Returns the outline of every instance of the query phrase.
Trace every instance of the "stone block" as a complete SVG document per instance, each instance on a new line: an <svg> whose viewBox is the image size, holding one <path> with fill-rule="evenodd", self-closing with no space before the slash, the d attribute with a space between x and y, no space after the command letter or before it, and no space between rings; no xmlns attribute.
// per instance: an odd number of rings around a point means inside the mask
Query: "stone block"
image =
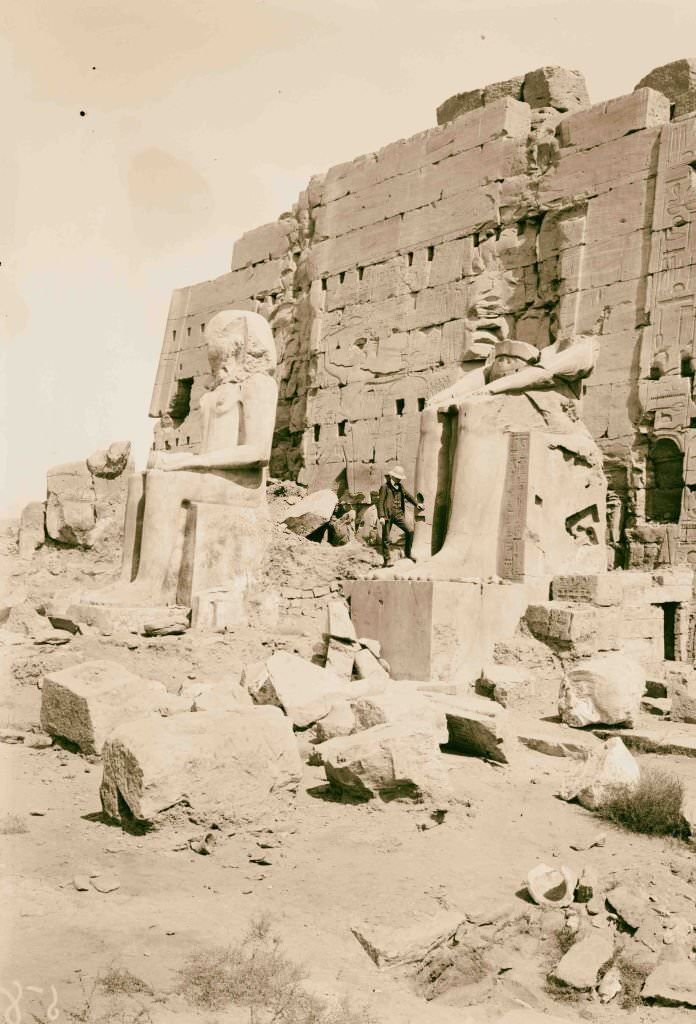
<svg viewBox="0 0 696 1024"><path fill-rule="evenodd" d="M656 68L643 77L636 86L636 90L647 88L657 90L665 95L674 106L673 117L679 117L696 110L696 58L684 58Z"/></svg>
<svg viewBox="0 0 696 1024"><path fill-rule="evenodd" d="M476 685L477 692L481 693L505 707L511 704L518 703L534 695L535 687L532 673L513 665L505 665L494 663L489 663L484 666L482 674Z"/></svg>
<svg viewBox="0 0 696 1024"><path fill-rule="evenodd" d="M358 679L374 679L377 677L385 680L389 679L389 675L381 664L378 657L370 650L364 647L355 651L354 662L354 666L355 674Z"/></svg>
<svg viewBox="0 0 696 1024"><path fill-rule="evenodd" d="M601 574L586 574L560 575L553 578L551 586L551 593L554 601L588 603L602 607L615 606L621 604L624 594L623 582L620 574L606 572Z"/></svg>
<svg viewBox="0 0 696 1024"><path fill-rule="evenodd" d="M393 678L425 680L441 679L473 683L480 675L484 663L491 659L494 642L512 637L525 610L529 593L523 584L495 584L476 582L449 582L409 580L363 580L350 583L351 616L359 634L370 634L380 641L384 658L389 662Z"/></svg>
<svg viewBox="0 0 696 1024"><path fill-rule="evenodd" d="M675 678L675 674L668 678L669 691L671 696L671 706L670 717L673 722L680 722L690 724L696 724L696 671L685 667L685 671Z"/></svg>
<svg viewBox="0 0 696 1024"><path fill-rule="evenodd" d="M63 738L73 743L85 754L100 754L111 731L123 723L147 714L167 714L188 709L187 702L168 693L163 684L134 675L116 662L99 660L86 662L46 675L43 682L41 708L41 727L49 735Z"/></svg>
<svg viewBox="0 0 696 1024"><path fill-rule="evenodd" d="M46 538L45 528L46 514L46 502L37 502L28 503L22 510L19 523L18 542L19 557L25 559L31 557L34 551L42 545Z"/></svg>
<svg viewBox="0 0 696 1024"><path fill-rule="evenodd" d="M106 479L113 479L123 474L130 465L131 441L113 443L106 449L99 449L87 458L87 467L93 476Z"/></svg>
<svg viewBox="0 0 696 1024"><path fill-rule="evenodd" d="M546 66L527 73L524 79L522 99L533 108L553 107L562 112L586 109L590 104L589 97L584 77L580 72L556 66Z"/></svg>
<svg viewBox="0 0 696 1024"><path fill-rule="evenodd" d="M619 737L614 736L606 741L601 748L591 754L577 774L565 784L559 793L563 800L577 800L585 809L594 810L603 803L616 787L636 788L640 780L640 767Z"/></svg>
<svg viewBox="0 0 696 1024"><path fill-rule="evenodd" d="M452 795L434 730L428 725L401 720L391 724L380 725L352 735L329 740L318 748L329 784L337 790L358 799L380 797L385 800L400 798L433 801L443 810Z"/></svg>
<svg viewBox="0 0 696 1024"><path fill-rule="evenodd" d="M345 641L357 642L357 635L351 619L349 609L344 601L333 599L327 602L327 626L326 631L328 636Z"/></svg>
<svg viewBox="0 0 696 1024"><path fill-rule="evenodd" d="M291 508L283 520L290 531L300 536L307 537L319 530L328 523L335 509L338 499L335 491L328 489L314 491Z"/></svg>
<svg viewBox="0 0 696 1024"><path fill-rule="evenodd" d="M352 677L357 644L353 642L341 640L334 637L329 637L326 656L325 668L333 673L344 682L348 682Z"/></svg>
<svg viewBox="0 0 696 1024"><path fill-rule="evenodd" d="M621 653L598 656L582 661L568 669L561 684L558 705L559 714L563 722L577 728L599 724L632 726L639 713L641 699L645 690L646 676L641 665Z"/></svg>
<svg viewBox="0 0 696 1024"><path fill-rule="evenodd" d="M483 89L475 89L451 96L437 107L436 113L437 125L444 125L458 117L475 110L483 106Z"/></svg>
<svg viewBox="0 0 696 1024"><path fill-rule="evenodd" d="M475 710L459 710L446 713L448 733L448 747L456 752L500 763L508 763L508 758L502 747L508 737L504 712L479 708Z"/></svg>
<svg viewBox="0 0 696 1024"><path fill-rule="evenodd" d="M451 909L445 910L441 909L427 917L421 914L411 918L407 925L395 926L393 920L388 923L379 921L362 923L352 926L351 930L377 967L394 967L421 963L430 951L450 941L465 918L461 912Z"/></svg>
<svg viewBox="0 0 696 1024"><path fill-rule="evenodd" d="M613 941L609 937L598 932L581 939L568 950L552 973L552 977L561 984L581 991L592 989L597 985L599 973L603 967L613 959L614 953Z"/></svg>
<svg viewBox="0 0 696 1024"><path fill-rule="evenodd" d="M231 270L242 268L252 264L274 259L285 255L290 247L292 233L297 231L297 222L291 218L286 218L264 225L245 233L234 243L231 265Z"/></svg>
<svg viewBox="0 0 696 1024"><path fill-rule="evenodd" d="M51 539L72 546L90 546L90 535L96 523L95 498L93 479L85 461L55 466L48 470L47 477L46 532Z"/></svg>
<svg viewBox="0 0 696 1024"><path fill-rule="evenodd" d="M575 112L562 119L557 130L562 146L573 146L584 150L642 129L655 127L670 121L670 102L662 93L649 88L641 88L628 95L597 104L586 110Z"/></svg>
<svg viewBox="0 0 696 1024"><path fill-rule="evenodd" d="M107 816L115 820L157 823L166 811L183 801L198 822L243 824L256 821L286 806L291 802L302 774L302 767L290 722L278 709L265 707L235 711L186 713L166 718L140 718L118 728L110 737L103 751L104 772L101 787L102 806Z"/></svg>
<svg viewBox="0 0 696 1024"><path fill-rule="evenodd" d="M696 964L685 953L679 957L667 959L657 965L647 978L640 994L644 1000L649 1000L660 1006L685 1007L696 1008Z"/></svg>
<svg viewBox="0 0 696 1024"><path fill-rule="evenodd" d="M281 708L298 730L306 728L326 715L337 700L349 696L345 681L329 670L319 667L297 655L279 651L266 660L247 684L255 704L265 705L269 704ZM357 685L350 691L356 695L360 692Z"/></svg>

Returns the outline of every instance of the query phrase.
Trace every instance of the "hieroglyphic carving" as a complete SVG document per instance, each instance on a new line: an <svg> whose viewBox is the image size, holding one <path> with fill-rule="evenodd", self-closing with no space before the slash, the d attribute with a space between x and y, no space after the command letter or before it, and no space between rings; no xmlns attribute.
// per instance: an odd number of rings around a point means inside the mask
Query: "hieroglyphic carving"
<svg viewBox="0 0 696 1024"><path fill-rule="evenodd" d="M517 581L524 579L525 569L525 539L527 524L527 512L529 492L530 433L510 433L508 453L508 461L500 540L501 570L500 574L502 578Z"/></svg>

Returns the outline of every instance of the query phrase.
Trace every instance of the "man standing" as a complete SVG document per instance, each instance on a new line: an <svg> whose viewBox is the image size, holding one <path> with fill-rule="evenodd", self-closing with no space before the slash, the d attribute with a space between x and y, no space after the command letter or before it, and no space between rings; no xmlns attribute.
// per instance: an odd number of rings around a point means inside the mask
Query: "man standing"
<svg viewBox="0 0 696 1024"><path fill-rule="evenodd" d="M385 567L391 565L389 544L391 527L395 525L405 534L405 557L410 559L414 531L405 518L405 503L408 502L419 510L424 507L401 485L406 476L402 466L397 465L388 468L385 474L385 482L380 489L377 504L378 521L382 530L382 548Z"/></svg>

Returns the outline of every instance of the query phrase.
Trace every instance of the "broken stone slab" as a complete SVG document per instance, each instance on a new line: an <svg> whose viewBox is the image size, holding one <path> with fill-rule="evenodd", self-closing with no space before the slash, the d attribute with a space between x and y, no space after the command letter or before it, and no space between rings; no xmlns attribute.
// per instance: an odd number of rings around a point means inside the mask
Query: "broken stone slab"
<svg viewBox="0 0 696 1024"><path fill-rule="evenodd" d="M382 652L382 647L380 641L378 640L366 637L360 637L357 642L364 648L372 653L376 659L380 660Z"/></svg>
<svg viewBox="0 0 696 1024"><path fill-rule="evenodd" d="M357 696L360 692L360 684L348 684L331 671L316 665L297 655L286 652L277 652L262 663L256 663L244 672L243 681L248 688L254 702L259 705L268 704L281 708L297 729L305 729L326 715L339 698L344 698L352 694Z"/></svg>
<svg viewBox="0 0 696 1024"><path fill-rule="evenodd" d="M354 660L354 670L355 674L358 679L379 679L386 681L390 678L388 673L379 660L370 649L363 647L355 651Z"/></svg>
<svg viewBox="0 0 696 1024"><path fill-rule="evenodd" d="M185 801L193 813L208 821L244 823L255 821L279 806L285 806L294 795L302 775L302 767L290 722L277 707L261 707L235 711L191 713L162 718L152 715L125 723L112 733L103 749L103 776L100 793L104 812L110 818L126 824L130 821L157 823L165 810Z"/></svg>
<svg viewBox="0 0 696 1024"><path fill-rule="evenodd" d="M188 710L187 701L168 693L163 683L138 677L116 662L96 659L45 675L43 682L40 720L43 731L51 736L63 738L74 744L85 754L100 754L108 736L115 727L128 720L148 713L169 714Z"/></svg>
<svg viewBox="0 0 696 1024"><path fill-rule="evenodd" d="M684 666L683 670L668 677L667 681L671 698L670 713L671 721L689 724L696 724L696 673L692 666Z"/></svg>
<svg viewBox="0 0 696 1024"><path fill-rule="evenodd" d="M639 887L632 885L619 885L606 894L606 901L609 907L613 910L626 926L635 931L643 924L647 916L652 914L652 906L647 893Z"/></svg>
<svg viewBox="0 0 696 1024"><path fill-rule="evenodd" d="M614 957L614 947L611 939L598 932L581 939L573 945L563 957L552 973L552 978L560 984L582 991L592 989L597 985L599 972Z"/></svg>
<svg viewBox="0 0 696 1024"><path fill-rule="evenodd" d="M578 760L586 760L598 746L597 738L592 734L578 733L566 725L544 721L525 723L515 721L518 740L528 748L548 756L559 757L568 757Z"/></svg>
<svg viewBox="0 0 696 1024"><path fill-rule="evenodd" d="M670 121L670 102L661 92L647 88L642 88L630 94L597 104L584 111L577 112L563 118L558 127L558 134L562 146L576 146L580 148L590 148L639 130L658 126Z"/></svg>
<svg viewBox="0 0 696 1024"><path fill-rule="evenodd" d="M143 635L146 625L152 626L158 623L188 623L190 608L181 606L121 606L91 603L89 599L89 592L84 592L75 603L68 602L61 610L61 614L73 621L92 628L106 635L124 632L135 633Z"/></svg>
<svg viewBox="0 0 696 1024"><path fill-rule="evenodd" d="M674 61L656 68L651 71L638 82L634 89L650 88L657 90L665 95L674 106L673 117L678 117L696 110L696 58L686 58Z"/></svg>
<svg viewBox="0 0 696 1024"><path fill-rule="evenodd" d="M357 647L357 643L341 640L334 637L329 637L325 664L325 668L333 673L340 679L347 683L352 678Z"/></svg>
<svg viewBox="0 0 696 1024"><path fill-rule="evenodd" d="M446 712L446 721L448 732L448 747L453 751L470 756L478 757L507 765L508 759L502 747L508 738L506 713L500 709L490 711L479 706L470 710L463 708Z"/></svg>
<svg viewBox="0 0 696 1024"><path fill-rule="evenodd" d="M529 894L537 905L547 907L564 908L573 903L575 890L578 882L578 874L570 868L563 865L558 868L550 867L544 863L540 863L530 870L527 876L527 887Z"/></svg>
<svg viewBox="0 0 696 1024"><path fill-rule="evenodd" d="M22 510L20 517L18 537L18 549L20 558L25 559L30 558L33 554L45 541L46 502L29 502Z"/></svg>
<svg viewBox="0 0 696 1024"><path fill-rule="evenodd" d="M317 748L323 763L327 780L334 789L356 799L366 800L378 796L384 800L400 798L435 802L441 808L449 801L451 794L447 773L441 757L436 735L431 726L404 721L381 725L348 736L331 739Z"/></svg>
<svg viewBox="0 0 696 1024"><path fill-rule="evenodd" d="M563 722L575 728L598 724L631 726L639 713L641 700L645 687L645 672L639 663L621 654L608 653L583 660L569 669L562 680L558 703L559 714Z"/></svg>
<svg viewBox="0 0 696 1024"><path fill-rule="evenodd" d="M585 761L577 775L560 790L559 796L566 801L577 800L585 809L593 810L601 806L617 787L637 788L640 780L640 769L638 764L619 738L614 736L606 742Z"/></svg>
<svg viewBox="0 0 696 1024"><path fill-rule="evenodd" d="M685 954L677 959L665 960L657 965L647 978L641 992L642 998L663 1006L680 1006L696 1008L696 963Z"/></svg>
<svg viewBox="0 0 696 1024"><path fill-rule="evenodd" d="M316 722L312 729L312 742L316 744L322 744L331 739L337 737L349 735L356 731L356 724L355 715L350 701L342 700L333 704L327 715Z"/></svg>
<svg viewBox="0 0 696 1024"><path fill-rule="evenodd" d="M429 917L422 916L410 925L399 927L379 922L357 924L351 927L351 931L373 961L379 967L396 967L419 962L434 949L450 941L465 918L461 912L454 910L441 910Z"/></svg>
<svg viewBox="0 0 696 1024"><path fill-rule="evenodd" d="M692 757L696 757L696 726L678 725L657 722L650 729L621 730L621 739L628 748L644 753L651 753ZM612 730L596 729L593 734L603 740L610 739L616 735Z"/></svg>
<svg viewBox="0 0 696 1024"><path fill-rule="evenodd" d="M98 477L106 479L113 479L124 473L128 466L131 452L131 441L126 441L113 442L107 449L100 449L91 454L86 461L87 467L92 475Z"/></svg>
<svg viewBox="0 0 696 1024"><path fill-rule="evenodd" d="M329 522L335 510L338 499L334 491L327 489L313 492L292 507L283 520L288 530L300 536L308 537L320 530Z"/></svg>
<svg viewBox="0 0 696 1024"><path fill-rule="evenodd" d="M349 642L357 642L357 637L355 628L350 617L350 613L347 605L342 600L332 599L327 602L327 637Z"/></svg>

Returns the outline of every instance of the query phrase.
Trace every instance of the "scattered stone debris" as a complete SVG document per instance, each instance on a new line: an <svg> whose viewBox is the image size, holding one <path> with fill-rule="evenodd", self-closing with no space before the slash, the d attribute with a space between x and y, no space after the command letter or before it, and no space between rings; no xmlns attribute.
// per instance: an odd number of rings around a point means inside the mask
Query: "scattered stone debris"
<svg viewBox="0 0 696 1024"><path fill-rule="evenodd" d="M542 863L530 870L527 876L527 888L530 896L538 906L563 908L568 906L574 901L576 887L578 883L578 876L570 867L562 866L556 869Z"/></svg>
<svg viewBox="0 0 696 1024"><path fill-rule="evenodd" d="M614 737L605 741L601 748L589 757L575 777L562 788L559 794L563 800L576 800L584 807L593 810L600 806L618 786L637 787L640 780L640 769L635 759L626 748L619 737Z"/></svg>

